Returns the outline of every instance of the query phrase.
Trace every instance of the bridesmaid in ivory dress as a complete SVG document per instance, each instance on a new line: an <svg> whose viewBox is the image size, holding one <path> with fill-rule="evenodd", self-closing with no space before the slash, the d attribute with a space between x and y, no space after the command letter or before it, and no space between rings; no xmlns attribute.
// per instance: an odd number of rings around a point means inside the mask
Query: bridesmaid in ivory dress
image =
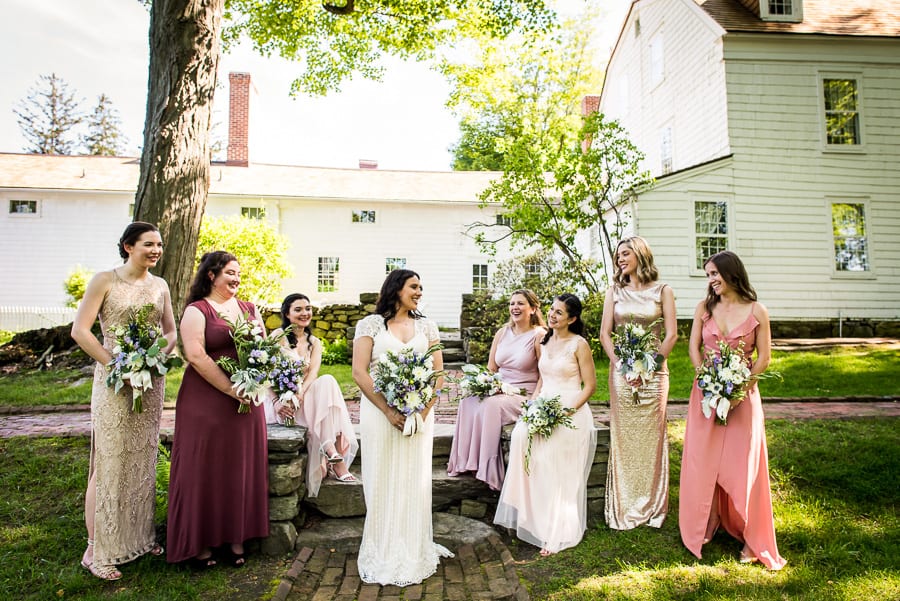
<svg viewBox="0 0 900 601"><path fill-rule="evenodd" d="M650 248L643 238L636 236L622 240L617 246L614 282L606 294L600 340L610 360L609 379L610 403L610 446L605 501L605 519L611 529L626 530L645 524L657 528L661 527L667 515L669 470L666 425L666 409L669 385L669 375L665 359L670 353L677 339L677 325L673 290L666 284L657 281L658 275ZM618 361L612 337L615 328L629 322L634 322L647 328L652 325L661 343L658 352L664 358L661 366L648 381L627 381L617 368ZM656 323L662 317L663 324Z"/></svg>
<svg viewBox="0 0 900 601"><path fill-rule="evenodd" d="M500 440L502 427L515 422L521 412L522 394L498 394L482 399L474 395L460 400L448 467L448 474L454 476L470 471L493 490L501 490L505 472ZM523 390L526 395L532 394L538 382L538 362L541 347L540 342L546 333L538 299L531 290L521 289L512 293L509 302L510 321L496 332L490 350L488 369L500 375L502 381Z"/></svg>
<svg viewBox="0 0 900 601"><path fill-rule="evenodd" d="M764 417L757 382L751 379L744 400L733 403L725 425L716 424L715 415L707 419L701 411L702 394L695 380L689 403L680 481L679 526L683 543L696 557L701 558L702 545L709 541L720 526L744 545L740 555L740 562L760 562L771 570L780 570L786 563L777 550L771 499ZM707 298L696 307L691 333L689 354L695 368L702 364L705 350L716 350L718 340L725 340L733 349L744 343L743 352L750 361L755 348L756 358L751 361L751 375L763 374L770 360L771 334L767 309L757 299L744 266L739 257L729 250L711 256L704 265L708 280Z"/></svg>
<svg viewBox="0 0 900 601"><path fill-rule="evenodd" d="M539 363L541 381L534 394L549 397L559 395L561 404L574 410L572 417L574 428L558 426L548 438L534 436L528 472L525 468L525 456L528 445L528 426L519 419L514 429L510 445L509 464L494 519L495 523L516 530L519 538L541 549L540 554L546 556L579 544L587 526L587 508L586 485L596 446L596 435L588 400L596 389L596 374L591 349L583 337L582 304L573 294L563 294L555 299L548 315L549 330L542 342L544 346Z"/></svg>

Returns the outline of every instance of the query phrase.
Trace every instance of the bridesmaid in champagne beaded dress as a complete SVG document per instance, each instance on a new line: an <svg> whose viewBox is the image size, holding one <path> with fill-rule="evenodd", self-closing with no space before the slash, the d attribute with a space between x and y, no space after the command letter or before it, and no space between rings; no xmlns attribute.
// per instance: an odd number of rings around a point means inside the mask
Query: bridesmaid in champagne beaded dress
<svg viewBox="0 0 900 601"><path fill-rule="evenodd" d="M770 570L780 570L786 563L777 550L771 497L764 415L757 383L751 379L744 400L732 402L725 426L717 424L714 416L706 418L701 409L702 393L694 382L688 410L680 482L679 525L683 543L696 557L701 558L702 545L709 541L720 526L744 545L739 557L742 563L760 562ZM751 377L765 372L771 357L771 333L767 309L757 299L743 264L736 254L724 251L710 257L704 266L709 282L707 298L697 306L692 327L689 352L694 368L702 365L705 350L717 351L718 340L724 340L733 348L738 348L743 341L743 351L751 365Z"/></svg>
<svg viewBox="0 0 900 601"><path fill-rule="evenodd" d="M119 253L126 263L114 269L97 273L88 285L72 326L72 337L84 351L96 360L91 401L91 451L89 481L85 499L85 519L88 535L88 546L80 563L96 577L106 580L118 580L123 576L116 566L130 561L146 553L161 555L164 549L154 541L155 481L160 422L165 386L164 377L153 377L152 388L142 393L143 411L138 413L132 411L132 390L126 385L117 394L106 383L106 364L113 359L111 350L115 344L114 328L128 324L133 312L148 304L154 306L148 318L162 330L168 343L164 351L171 352L177 337L169 290L165 281L149 273L162 255L162 241L156 226L142 222L134 222L127 227L119 242ZM90 330L99 316L103 339L102 345Z"/></svg>
<svg viewBox="0 0 900 601"><path fill-rule="evenodd" d="M666 360L648 382L628 382L617 368L618 360L612 338L614 329L628 322L634 322L645 327L653 327L660 341L659 353L665 358L669 355L677 339L677 325L673 290L668 285L657 281L658 275L649 246L643 238L635 236L623 240L617 245L614 281L606 295L600 341L610 359L609 380L610 402L610 446L605 501L605 519L611 529L626 530L645 524L657 528L661 527L667 515L669 470L666 419L669 378ZM662 317L662 324L656 323Z"/></svg>

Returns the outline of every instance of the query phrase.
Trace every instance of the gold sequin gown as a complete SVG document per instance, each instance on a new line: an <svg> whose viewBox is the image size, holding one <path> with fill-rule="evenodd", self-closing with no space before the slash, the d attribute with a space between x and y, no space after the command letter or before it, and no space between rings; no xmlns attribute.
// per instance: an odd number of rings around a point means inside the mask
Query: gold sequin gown
<svg viewBox="0 0 900 601"><path fill-rule="evenodd" d="M610 406L610 446L605 503L605 519L611 529L628 530L643 524L658 528L662 526L668 510L668 444L666 430L666 408L669 384L668 370L666 364L644 385L635 392L611 363L609 372ZM641 291L630 290L617 285L613 287L614 311L614 327L632 321L647 326L662 316L661 294L665 284L658 283ZM659 337L663 339L661 324L655 326Z"/></svg>
<svg viewBox="0 0 900 601"><path fill-rule="evenodd" d="M91 402L92 440L90 464L90 475L96 476L96 501L94 515L94 564L98 566L112 566L130 561L148 552L155 544L154 514L155 510L155 478L160 422L164 393L164 377L153 377L151 389L142 394L143 412L132 412L132 389L126 385L116 394L106 383L108 368L97 362L95 366ZM113 271L115 279L101 307L99 315L104 347L111 350L115 343L114 328L129 323L132 311L148 304L155 306L149 318L160 327L165 303L166 282L154 276L146 284L130 284Z"/></svg>

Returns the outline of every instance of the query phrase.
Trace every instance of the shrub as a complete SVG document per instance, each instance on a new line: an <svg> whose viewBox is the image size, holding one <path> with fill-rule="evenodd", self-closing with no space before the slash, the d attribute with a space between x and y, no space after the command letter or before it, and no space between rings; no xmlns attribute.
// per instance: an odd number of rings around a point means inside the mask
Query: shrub
<svg viewBox="0 0 900 601"><path fill-rule="evenodd" d="M345 338L338 338L332 341L322 340L323 347L322 360L323 365L350 364L350 348L348 342Z"/></svg>
<svg viewBox="0 0 900 601"><path fill-rule="evenodd" d="M66 303L67 307L76 308L84 296L85 290L89 281L93 274L93 272L79 265L77 265L69 274L64 281L64 288L66 293L69 298Z"/></svg>
<svg viewBox="0 0 900 601"><path fill-rule="evenodd" d="M158 459L156 469L156 500L155 519L156 523L164 523L167 518L168 496L171 463L169 450L161 443L158 444Z"/></svg>

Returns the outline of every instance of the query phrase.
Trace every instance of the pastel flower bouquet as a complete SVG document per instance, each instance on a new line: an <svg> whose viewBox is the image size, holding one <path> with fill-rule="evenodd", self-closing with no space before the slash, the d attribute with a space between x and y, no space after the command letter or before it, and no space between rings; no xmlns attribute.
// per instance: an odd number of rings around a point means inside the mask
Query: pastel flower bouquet
<svg viewBox="0 0 900 601"><path fill-rule="evenodd" d="M407 417L403 432L404 436L412 436L421 429L423 423L421 413L429 402L437 396L434 386L437 379L443 372L434 370L432 354L444 347L440 344L435 344L422 353L418 353L410 348L404 348L397 352L388 351L379 356L373 367L372 374L375 390L384 395L389 406L394 407Z"/></svg>
<svg viewBox="0 0 900 601"><path fill-rule="evenodd" d="M522 404L522 413L520 420L526 424L528 429L528 445L525 457L525 467L526 473L530 473L530 463L533 439L536 436L549 437L556 428L562 426L575 429L572 417L574 410L561 404L559 395L548 397L540 393L535 399L526 399Z"/></svg>
<svg viewBox="0 0 900 601"><path fill-rule="evenodd" d="M249 398L254 405L259 406L263 401L268 388L271 384L270 377L282 352L278 342L287 332L282 332L279 336L267 337L261 324L251 319L247 313L243 313L233 322L220 313L220 317L229 325L237 352L237 359L229 357L221 357L215 362L230 375L232 386L236 393ZM238 413L248 413L252 410L249 404L239 403Z"/></svg>
<svg viewBox="0 0 900 601"><path fill-rule="evenodd" d="M302 387L303 380L307 367L307 363L304 359L281 352L274 360L272 370L269 375L272 390L276 397L276 401L291 405L295 413L301 408L297 396ZM284 418L284 426L294 426L296 422L294 417Z"/></svg>
<svg viewBox="0 0 900 601"><path fill-rule="evenodd" d="M516 387L502 381L499 374L491 372L486 367L474 364L464 364L461 369L463 376L448 379L458 385L458 392L456 400L466 397L475 396L482 400L487 397L499 394L515 395L522 394L522 389Z"/></svg>
<svg viewBox="0 0 900 601"><path fill-rule="evenodd" d="M715 415L716 422L721 425L727 425L727 418L733 404L746 396L747 382L781 376L776 372L769 372L765 374L751 375L750 360L744 353L744 342L740 341L736 348L731 347L726 341L719 339L717 343L717 349L706 349L703 363L697 370L697 384L702 393L701 408L704 415L708 419Z"/></svg>
<svg viewBox="0 0 900 601"><path fill-rule="evenodd" d="M640 380L641 386L645 384L652 378L653 374L661 368L665 358L659 352L660 341L654 330L655 326L663 320L658 319L646 327L632 321L619 325L613 333L612 338L616 355L619 359L616 366L617 371L628 381ZM639 386L631 386L633 398L636 402Z"/></svg>
<svg viewBox="0 0 900 601"><path fill-rule="evenodd" d="M183 365L182 359L176 355L164 353L164 348L169 344L160 328L148 318L154 309L154 304L147 304L131 312L129 322L125 325L114 328L115 343L112 349L113 358L107 365L109 372L105 382L117 393L127 384L132 390L132 412L139 413L143 412L142 395L145 391L153 388L152 377L165 375L169 369Z"/></svg>

